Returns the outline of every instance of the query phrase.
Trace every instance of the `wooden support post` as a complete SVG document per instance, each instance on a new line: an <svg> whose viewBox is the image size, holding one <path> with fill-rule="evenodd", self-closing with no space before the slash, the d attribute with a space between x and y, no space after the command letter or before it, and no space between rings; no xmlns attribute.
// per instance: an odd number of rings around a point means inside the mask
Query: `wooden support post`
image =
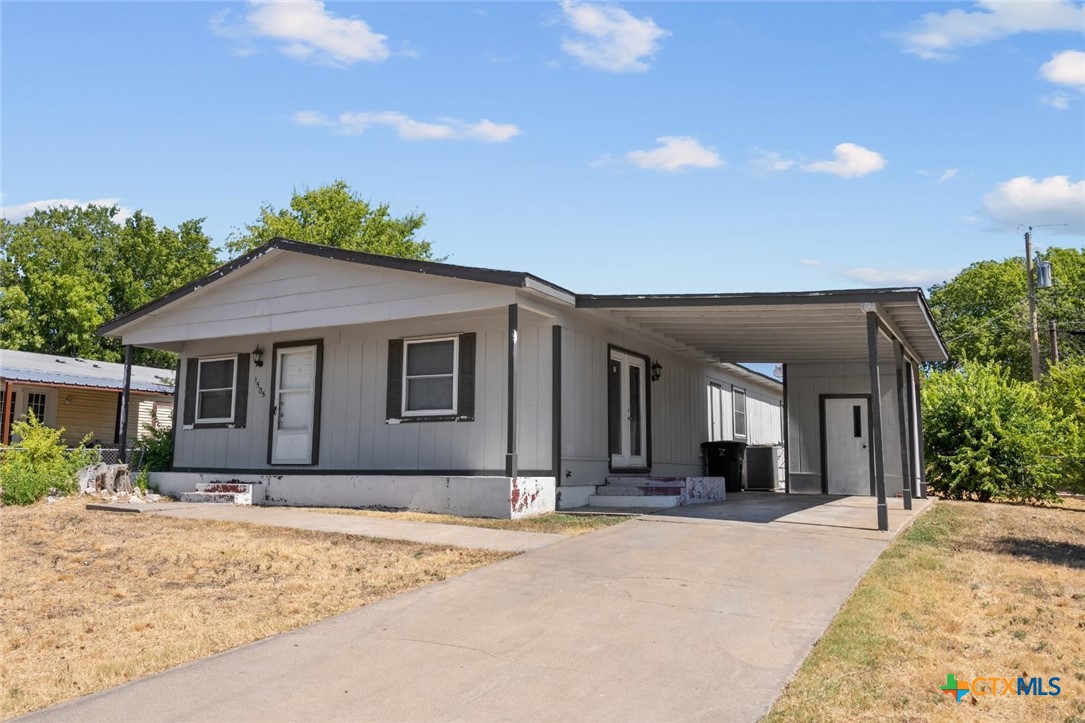
<svg viewBox="0 0 1085 723"><path fill-rule="evenodd" d="M783 403L781 412L783 417L782 423L782 430L784 451L785 479L785 494L791 494L790 446L790 435L788 389L787 363L782 364L782 385Z"/></svg>
<svg viewBox="0 0 1085 723"><path fill-rule="evenodd" d="M916 434L919 462L917 472L917 480L920 496L924 498L928 496L926 480L925 448L923 426L922 399L922 381L917 368L913 368L913 373L915 393Z"/></svg>
<svg viewBox="0 0 1085 723"><path fill-rule="evenodd" d="M508 352L507 369L508 376L507 387L507 445L505 469L506 476L513 477L518 475L516 418L517 414L517 389L516 385L519 350L518 337L518 304L509 304L508 309L508 331L507 348Z"/></svg>
<svg viewBox="0 0 1085 723"><path fill-rule="evenodd" d="M898 340L894 347L895 375L896 380L898 436L900 441L903 507L907 510L912 509L912 493L910 448L905 406L905 371L902 345Z"/></svg>
<svg viewBox="0 0 1085 723"><path fill-rule="evenodd" d="M884 456L882 442L882 432L880 374L878 355L878 340L880 331L877 313L873 311L866 311L868 354L871 394L871 409L870 432L873 454L873 461L871 472L877 499L877 519L879 531L888 531L888 514L885 489L884 466Z"/></svg>
<svg viewBox="0 0 1085 723"><path fill-rule="evenodd" d="M6 445L10 445L11 423L13 416L13 409L14 399L12 383L5 380L4 387L3 419L0 423L2 431L0 434L0 443Z"/></svg>
<svg viewBox="0 0 1085 723"><path fill-rule="evenodd" d="M121 394L121 402L119 412L119 436L118 463L123 464L127 463L128 429L128 413L130 402L130 393L132 358L132 345L125 345L124 352L123 386Z"/></svg>
<svg viewBox="0 0 1085 723"><path fill-rule="evenodd" d="M920 498L924 497L919 484L918 460L917 458L920 441L917 435L916 418L915 374L913 361L907 360L905 367L905 372L907 407L907 430L909 462L909 477L914 498Z"/></svg>

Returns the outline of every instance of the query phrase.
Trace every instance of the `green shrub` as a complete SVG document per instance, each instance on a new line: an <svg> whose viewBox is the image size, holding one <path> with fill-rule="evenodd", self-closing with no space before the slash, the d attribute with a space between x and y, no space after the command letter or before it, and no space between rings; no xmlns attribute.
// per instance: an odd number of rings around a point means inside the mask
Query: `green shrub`
<svg viewBox="0 0 1085 723"><path fill-rule="evenodd" d="M85 448L85 438L76 449L69 449L61 439L64 430L46 427L29 411L28 417L13 424L12 432L20 438L18 446L1 449L2 457L0 464L0 484L3 504L30 504L46 496L54 489L63 494L71 493L75 489L78 470L97 461L97 450Z"/></svg>
<svg viewBox="0 0 1085 723"><path fill-rule="evenodd" d="M1054 428L1057 445L1054 452L1060 472L1060 489L1085 494L1085 359L1078 357L1064 360L1052 366L1042 380L1039 389L1041 400L1048 411Z"/></svg>
<svg viewBox="0 0 1085 723"><path fill-rule="evenodd" d="M141 463L141 472L167 471L172 467L173 451L173 436L171 430L163 428L145 425L148 435L141 440L143 451Z"/></svg>
<svg viewBox="0 0 1085 723"><path fill-rule="evenodd" d="M1060 480L1059 465L1053 454L1057 446L1056 435L1048 409L1042 402L1035 384L1012 379L1008 370L996 364L967 362L958 369L931 373L928 377L923 398L928 485L934 492L957 499L1037 501L1055 499Z"/></svg>

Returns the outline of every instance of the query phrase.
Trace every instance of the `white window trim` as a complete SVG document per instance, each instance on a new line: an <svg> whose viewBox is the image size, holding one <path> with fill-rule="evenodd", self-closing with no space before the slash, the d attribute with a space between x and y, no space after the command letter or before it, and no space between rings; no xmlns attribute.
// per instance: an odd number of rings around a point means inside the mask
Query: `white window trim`
<svg viewBox="0 0 1085 723"><path fill-rule="evenodd" d="M409 339L404 339L404 350L401 374L401 416L408 417L443 416L457 414L458 402L459 354L459 335L432 337ZM452 394L452 408L447 409L407 410L408 384L408 379L447 378L449 374L416 375L408 376L409 349L412 344L434 343L434 342L453 341Z"/></svg>
<svg viewBox="0 0 1085 723"><path fill-rule="evenodd" d="M740 438L744 439L748 438L748 395L745 389L739 388L732 386L732 410L733 414L732 425L732 437L737 439ZM740 395L744 398L742 415L744 423L745 432L740 434L737 430L737 419L740 413L735 399L736 395Z"/></svg>
<svg viewBox="0 0 1085 723"><path fill-rule="evenodd" d="M236 415L237 380L238 368L238 355L223 355L197 358L197 374L195 394L195 403L196 407L195 424L233 423ZM202 411L201 396L201 391L222 391L228 387L220 387L205 389L201 389L202 365L206 362L224 361L225 360L233 360L233 377L231 385L231 401L230 405L231 413L229 417L218 417L212 418L200 416Z"/></svg>

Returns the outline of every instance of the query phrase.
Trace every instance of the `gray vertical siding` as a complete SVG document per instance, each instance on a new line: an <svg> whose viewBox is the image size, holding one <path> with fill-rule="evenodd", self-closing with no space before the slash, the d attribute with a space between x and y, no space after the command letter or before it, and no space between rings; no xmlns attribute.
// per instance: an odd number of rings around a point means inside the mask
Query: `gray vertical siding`
<svg viewBox="0 0 1085 723"><path fill-rule="evenodd" d="M606 370L609 344L648 356L663 365L662 378L657 382L650 382L651 408L652 474L658 476L698 475L703 473L702 442L709 440L707 392L709 380L717 381L727 390L725 417L727 438L731 438L732 413L730 390L733 385L746 389L748 394L748 441L752 444L773 444L781 441L781 393L776 394L718 368L688 358L634 335L574 318L564 319L562 407L562 461L559 484L586 485L603 483L609 472Z"/></svg>
<svg viewBox="0 0 1085 723"><path fill-rule="evenodd" d="M870 377L866 362L848 363L788 364L789 461L793 490L804 492L821 492L821 466L820 397L824 395L855 394L870 394ZM903 490L900 451L900 431L898 427L895 372L892 361L887 362L883 360L881 364L881 395L883 444L887 495L893 496Z"/></svg>
<svg viewBox="0 0 1085 723"><path fill-rule="evenodd" d="M505 339L502 321L494 316L482 315L444 320L438 317L418 322L324 329L281 336L244 337L239 339L188 343L181 359L223 353L246 352L259 344L265 351L265 366L251 369L246 425L244 429L177 429L175 466L184 468L251 469L382 470L497 470L503 467ZM476 414L473 422L439 422L385 423L388 340L396 337L476 332ZM269 411L273 400L271 350L273 343L318 338L324 341L323 389L320 421L319 464L300 467L267 464ZM531 449L538 450L538 436L526 428L522 434L535 437ZM185 379L181 376L178 399L183 401ZM528 462L533 465L538 454L534 450Z"/></svg>

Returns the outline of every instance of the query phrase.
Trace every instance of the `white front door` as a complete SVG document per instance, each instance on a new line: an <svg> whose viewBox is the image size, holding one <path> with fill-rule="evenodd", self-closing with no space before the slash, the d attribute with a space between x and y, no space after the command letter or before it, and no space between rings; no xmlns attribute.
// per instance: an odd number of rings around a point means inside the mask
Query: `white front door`
<svg viewBox="0 0 1085 723"><path fill-rule="evenodd" d="M12 386L12 406L10 410L4 410L4 414L8 415L9 428L13 427L14 423L27 420L29 416L28 412L33 412L39 423L45 426L56 427L56 416L57 398L56 389L41 387L34 387ZM12 431L11 436L13 445L20 440ZM0 426L2 426L2 419L0 419Z"/></svg>
<svg viewBox="0 0 1085 723"><path fill-rule="evenodd" d="M867 398L824 398L825 470L827 478L826 487L828 494L841 495L870 495L869 404Z"/></svg>
<svg viewBox="0 0 1085 723"><path fill-rule="evenodd" d="M317 346L279 348L276 352L276 378L274 396L271 462L277 464L312 464L314 416L317 364Z"/></svg>
<svg viewBox="0 0 1085 723"><path fill-rule="evenodd" d="M647 466L647 444L646 361L640 357L613 350L611 350L608 366L608 388L609 426L611 465L616 468L643 468Z"/></svg>

